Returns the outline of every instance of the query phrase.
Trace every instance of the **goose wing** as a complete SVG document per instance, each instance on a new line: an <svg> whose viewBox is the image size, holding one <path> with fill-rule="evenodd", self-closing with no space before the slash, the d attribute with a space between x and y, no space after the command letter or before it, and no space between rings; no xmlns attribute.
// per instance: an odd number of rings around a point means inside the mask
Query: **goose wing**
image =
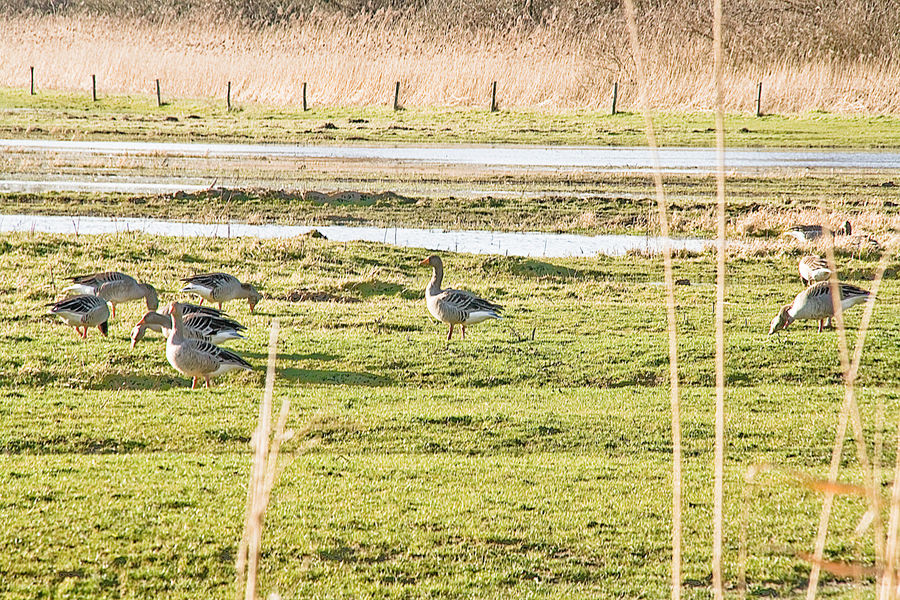
<svg viewBox="0 0 900 600"><path fill-rule="evenodd" d="M212 366L208 371L212 371L222 365L231 365L248 370L252 370L252 365L233 351L217 346L208 341L192 339L194 340L185 340L184 344L188 346L196 356L202 360L209 361Z"/></svg>
<svg viewBox="0 0 900 600"><path fill-rule="evenodd" d="M181 279L186 283L204 287L209 289L213 289L235 283L239 283L235 277L225 273L207 273L203 274L198 274Z"/></svg>
<svg viewBox="0 0 900 600"><path fill-rule="evenodd" d="M206 337L211 337L216 334L226 331L231 331L238 332L246 329L246 327L231 319L196 313L192 313L183 318L185 326L194 330Z"/></svg>
<svg viewBox="0 0 900 600"><path fill-rule="evenodd" d="M486 312L498 315L503 309L502 305L497 304L484 299L468 291L452 289L446 289L435 299L449 309L450 308L462 314L467 315L476 312Z"/></svg>
<svg viewBox="0 0 900 600"><path fill-rule="evenodd" d="M70 277L69 280L76 284L89 287L98 288L104 284L109 283L118 282L132 284L137 282L133 278L123 273L114 271L109 271Z"/></svg>
<svg viewBox="0 0 900 600"><path fill-rule="evenodd" d="M92 295L78 295L47 305L52 307L49 312L56 314L73 323L98 324L107 321L109 317L109 310L106 303L102 298Z"/></svg>
<svg viewBox="0 0 900 600"><path fill-rule="evenodd" d="M221 310L212 306L207 305L203 306L183 302L181 303L183 314L186 317L192 314L201 314L228 319L227 312Z"/></svg>

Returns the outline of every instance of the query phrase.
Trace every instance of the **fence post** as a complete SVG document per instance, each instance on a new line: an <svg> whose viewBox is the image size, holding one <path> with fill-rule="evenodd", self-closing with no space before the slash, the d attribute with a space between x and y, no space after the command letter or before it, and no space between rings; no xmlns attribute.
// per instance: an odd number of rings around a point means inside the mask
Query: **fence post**
<svg viewBox="0 0 900 600"><path fill-rule="evenodd" d="M160 82L159 78L155 80L156 86L156 90L158 105L160 107L162 106L161 95Z"/></svg>
<svg viewBox="0 0 900 600"><path fill-rule="evenodd" d="M97 96L96 75L92 73L92 99L95 103L97 100Z"/></svg>
<svg viewBox="0 0 900 600"><path fill-rule="evenodd" d="M759 82L758 86L757 97L756 116L759 117L763 116L761 108L762 83L763 82Z"/></svg>
<svg viewBox="0 0 900 600"><path fill-rule="evenodd" d="M226 97L227 111L231 112L231 83L229 80L227 83L227 92Z"/></svg>
<svg viewBox="0 0 900 600"><path fill-rule="evenodd" d="M302 86L302 107L304 112L308 110L307 97L307 83L303 81Z"/></svg>
<svg viewBox="0 0 900 600"><path fill-rule="evenodd" d="M400 83L398 80L395 85L394 101L393 105L393 109L396 111L400 110L399 101L400 87Z"/></svg>
<svg viewBox="0 0 900 600"><path fill-rule="evenodd" d="M35 95L34 77L34 68L32 65L30 68L31 77L30 80L30 93L31 95Z"/></svg>
<svg viewBox="0 0 900 600"><path fill-rule="evenodd" d="M491 105L490 109L492 113L497 111L497 101L496 97L497 93L497 83L495 80L492 84L492 90Z"/></svg>
<svg viewBox="0 0 900 600"><path fill-rule="evenodd" d="M617 106L618 84L617 80L614 84L612 103L611 114L616 116L617 111L616 104Z"/></svg>

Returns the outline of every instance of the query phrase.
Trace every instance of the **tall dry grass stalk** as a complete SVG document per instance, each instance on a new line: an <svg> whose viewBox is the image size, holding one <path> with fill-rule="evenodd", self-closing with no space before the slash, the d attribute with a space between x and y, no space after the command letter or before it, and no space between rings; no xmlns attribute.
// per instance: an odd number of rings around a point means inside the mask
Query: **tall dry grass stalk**
<svg viewBox="0 0 900 600"><path fill-rule="evenodd" d="M716 347L715 352L715 382L716 386L713 515L713 542L712 565L714 597L718 600L722 600L724 595L722 564L725 443L725 339L724 322L726 246L725 146L724 111L724 62L722 32L722 0L715 0L713 25L714 35L714 71L716 87L716 137L717 159L716 181L717 195L717 262L715 324Z"/></svg>
<svg viewBox="0 0 900 600"><path fill-rule="evenodd" d="M837 281L833 246L828 245L826 256L832 275L830 281L837 333L839 355L844 376L845 396L838 422L829 471L828 482L833 485L837 481L848 421L852 421L858 459L862 468L864 479L874 523L874 533L876 553L876 572L883 569L884 539L880 523L880 483L874 480L872 467L867 455L860 415L855 393L855 382L861 360L863 347L876 300L868 302L861 321L852 360L849 355ZM811 564L810 576L807 591L807 599L812 600L816 597L820 573L823 563L824 548L835 495L834 489L828 489L825 493ZM885 252L879 261L871 291L876 298L890 254Z"/></svg>
<svg viewBox="0 0 900 600"><path fill-rule="evenodd" d="M307 81L313 106L390 105L394 82L401 81L401 102L408 106L488 106L491 82L497 80L501 107L550 109L608 109L614 82L619 82L619 108L630 111L638 107L637 74L654 84L641 92L658 109L711 110L720 99L726 111L755 111L757 82L763 82L763 107L766 112L792 113L810 111L900 113L900 62L891 52L858 58L805 57L765 53L765 57L734 62L721 70L721 99L708 55L708 34L689 31L674 8L640 30L654 43L631 51L622 42L627 32L618 13L596 17L589 26L527 20L493 29L448 21L437 28L414 16L384 10L373 14L312 13L294 21L254 28L240 22L191 16L159 22L113 16L74 14L34 16L0 15L0 86L24 89L29 83L29 66L35 66L38 89L82 90L89 95L91 75L96 73L100 93L152 93L154 79L160 79L165 96L223 98L227 81L232 81L233 101L298 106L302 83ZM704 32L709 25L699 16Z"/></svg>
<svg viewBox="0 0 900 600"><path fill-rule="evenodd" d="M637 60L637 75L641 110L644 116L647 139L652 153L653 177L657 203L660 231L663 241L664 281L665 279L667 325L669 348L671 421L673 443L672 518L671 600L679 600L681 596L682 558L682 538L683 534L682 519L682 441L680 419L680 391L678 369L677 338L677 326L675 308L675 288L672 262L667 201L663 185L661 167L655 130L648 97L648 82L641 60L642 55L633 0L625 0L626 14L633 53Z"/></svg>
<svg viewBox="0 0 900 600"><path fill-rule="evenodd" d="M236 559L237 582L236 589L236 600L244 596L245 600L256 600L260 550L265 516L275 479L277 460L282 442L290 438L293 434L285 430L290 405L286 395L283 400L274 435L272 437L272 415L279 320L273 319L270 330L266 381L264 394L260 406L258 424L252 438L254 453L249 482L243 533Z"/></svg>

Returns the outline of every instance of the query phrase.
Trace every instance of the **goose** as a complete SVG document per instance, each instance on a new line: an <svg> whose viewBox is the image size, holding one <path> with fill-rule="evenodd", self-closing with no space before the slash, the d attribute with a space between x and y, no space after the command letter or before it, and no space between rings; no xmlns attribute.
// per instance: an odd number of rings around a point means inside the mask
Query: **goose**
<svg viewBox="0 0 900 600"><path fill-rule="evenodd" d="M100 295L101 289L103 292L102 296L112 305L112 317L116 316L116 304L145 299L148 310L155 311L159 305L157 291L152 285L138 282L132 277L123 273L114 271L110 271L70 277L72 284L63 291L81 294Z"/></svg>
<svg viewBox="0 0 900 600"><path fill-rule="evenodd" d="M184 375L192 378L191 388L195 389L198 378L203 378L208 389L211 384L211 378L236 370L252 370L252 366L244 359L232 351L219 347L208 341L188 338L185 334L185 325L183 317L183 309L179 303L171 303L167 310L173 320L173 327L167 340L166 349L166 356L168 361L176 370Z"/></svg>
<svg viewBox="0 0 900 600"><path fill-rule="evenodd" d="M57 315L70 326L75 328L75 332L84 340L87 336L87 328L96 326L104 336L108 336L108 322L110 314L107 302L101 297L88 294L80 294L46 305L52 307L49 312ZM83 332L79 332L79 328L83 328Z"/></svg>
<svg viewBox="0 0 900 600"><path fill-rule="evenodd" d="M240 332L246 328L232 319L201 313L189 312L188 308L183 308L183 316L185 328L184 335L188 338L205 340L217 345L232 339L246 339ZM173 323L171 315L148 311L134 327L131 334L131 349L135 348L136 344L144 337L147 328L162 334L167 338L171 331Z"/></svg>
<svg viewBox="0 0 900 600"><path fill-rule="evenodd" d="M830 276L832 272L827 263L822 257L815 255L806 255L799 260L798 267L800 277L806 286L819 281L826 281Z"/></svg>
<svg viewBox="0 0 900 600"><path fill-rule="evenodd" d="M795 225L784 232L782 235L793 237L799 241L803 242L814 241L822 237L825 231L824 227L820 225ZM831 233L833 237L834 233L850 236L852 231L852 227L849 221L844 221L840 227Z"/></svg>
<svg viewBox="0 0 900 600"><path fill-rule="evenodd" d="M220 310L223 303L231 300L247 298L251 314L262 296L251 284L244 284L231 275L224 273L206 273L188 277L181 279L188 284L181 291L195 294L200 296L202 300L218 303Z"/></svg>
<svg viewBox="0 0 900 600"><path fill-rule="evenodd" d="M426 304L431 314L439 321L449 324L448 341L452 338L454 325L460 324L464 340L466 325L476 324L489 319L500 319L503 307L498 304L485 300L468 291L452 289L441 289L443 274L443 265L440 257L433 255L423 260L420 264L433 266L433 275L425 291Z"/></svg>
<svg viewBox="0 0 900 600"><path fill-rule="evenodd" d="M818 332L823 331L825 320L834 316L834 309L830 282L822 281L808 287L797 295L791 304L783 306L771 323L769 335L786 328L796 320L819 320ZM842 312L855 305L868 300L872 298L870 292L850 284L844 283L838 283Z"/></svg>

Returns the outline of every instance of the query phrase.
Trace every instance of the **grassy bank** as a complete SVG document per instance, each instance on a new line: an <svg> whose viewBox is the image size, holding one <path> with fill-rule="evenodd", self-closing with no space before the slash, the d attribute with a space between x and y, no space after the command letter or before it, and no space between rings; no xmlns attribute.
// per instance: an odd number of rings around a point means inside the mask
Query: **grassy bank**
<svg viewBox="0 0 900 600"><path fill-rule="evenodd" d="M442 173L398 174L387 171L371 174L343 171L335 165L306 169L299 178L292 177L287 164L265 172L265 185L286 186L280 189L238 189L216 188L200 192L152 195L112 193L0 193L0 212L10 214L36 214L82 216L140 217L214 223L240 222L297 225L335 225L558 232L570 233L656 235L658 226L651 182L645 175L584 174L567 177L520 174L471 178ZM900 226L896 183L885 174L743 176L729 179L728 235L736 238L771 239L796 223L829 223L834 228L845 220L884 243ZM670 227L675 234L685 236L715 236L715 183L706 176L667 175L665 181L672 216ZM165 170L124 168L122 174L136 178L150 170L155 179L165 181ZM233 181L238 178L221 167L206 175L210 181ZM171 174L182 172L177 165L168 165ZM244 180L263 177L262 170ZM82 166L71 167L74 178Z"/></svg>
<svg viewBox="0 0 900 600"><path fill-rule="evenodd" d="M122 234L103 238L14 234L3 238L0 268L10 276L0 290L0 371L3 522L0 590L6 596L223 598L232 593L233 558L242 522L251 433L261 392L268 319L282 317L276 396L291 397L294 430L312 419L313 450L300 454L301 439L289 445L269 515L262 562L263 590L315 597L664 597L668 586L670 446L665 322L660 260L637 257L542 261L445 254L448 280L507 305L507 320L472 327L466 340L447 341L425 310L421 292L430 274L417 264L425 253L373 244L340 244L316 239L180 241ZM765 336L770 318L799 288L793 256L733 261L726 307L729 447L726 474L726 579L736 585L744 493L749 494L747 579L752 594L799 597L808 568L793 552L811 548L820 498L774 473L746 492L742 480L749 465L761 461L821 474L827 463L842 390L833 331L818 335L810 324L797 323L776 339ZM127 336L142 307L124 304L106 339L92 331L86 344L48 315L44 304L58 297L66 275L101 268L118 268L157 285L165 299L173 298L179 276L221 268L260 285L266 296L252 316L243 303L227 306L249 329L249 339L233 345L257 370L225 379L214 389L191 392L166 362L158 336L129 349ZM711 493L714 259L706 255L677 260L676 276L693 282L677 289L683 381L686 472L685 596L708 597ZM869 335L860 378L867 436L873 439L875 402L887 402L886 423L895 423L900 367L896 267L893 263ZM872 561L872 548L852 533L864 508L843 498L838 503L825 556ZM867 287L873 261L842 258L842 279ZM323 292L333 302L290 302L284 298L297 289ZM854 582L829 578L824 590L835 597L851 593ZM851 340L862 311L848 312ZM856 478L849 453L846 476Z"/></svg>
<svg viewBox="0 0 900 600"><path fill-rule="evenodd" d="M159 108L151 95L102 95L96 103L91 100L89 86L81 93L42 90L34 97L24 87L0 89L0 136L55 139L282 143L301 144L353 143L510 143L520 144L646 146L642 115L628 112L610 115L608 110L582 111L502 110L493 114L486 108L410 108L397 112L391 110L387 96L382 106L350 108L324 107L314 102L312 111L302 111L299 98L284 106L238 102L236 111L227 112L223 95L216 99L186 99L165 97L167 104ZM726 119L726 144L730 147L849 148L900 148L900 117L832 114L819 111L792 115L769 115L759 118L751 114L732 113ZM659 142L665 146L709 147L715 145L712 112L665 112L656 116Z"/></svg>

